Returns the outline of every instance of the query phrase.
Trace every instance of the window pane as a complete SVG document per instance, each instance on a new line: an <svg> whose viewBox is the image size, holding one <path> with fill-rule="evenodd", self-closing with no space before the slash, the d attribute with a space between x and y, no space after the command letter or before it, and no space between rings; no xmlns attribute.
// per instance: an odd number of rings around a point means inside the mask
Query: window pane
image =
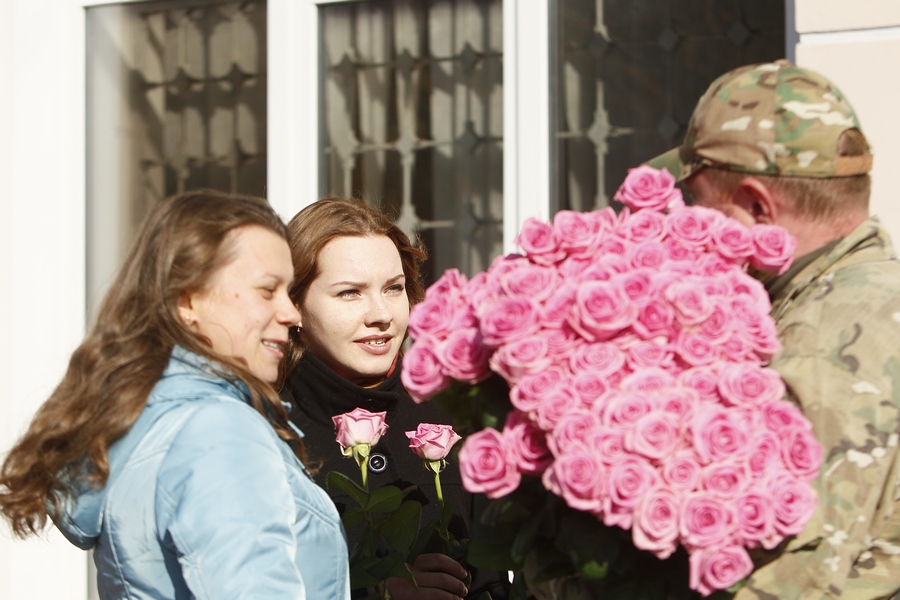
<svg viewBox="0 0 900 600"><path fill-rule="evenodd" d="M502 19L500 0L382 0L320 7L323 73L320 96L323 100L321 141L325 159L321 193L362 197L393 216L408 234L419 232L430 253L426 277L429 282L452 266L471 275L485 268L502 250Z"/></svg>
<svg viewBox="0 0 900 600"><path fill-rule="evenodd" d="M173 193L202 187L265 196L266 173L266 5L264 0L234 2L192 1L131 3L87 8L88 262L89 307L102 293L118 267L143 218L156 202Z"/></svg>
<svg viewBox="0 0 900 600"><path fill-rule="evenodd" d="M555 0L551 77L555 139L552 146L556 200L552 209L590 210L607 206L628 169L681 143L695 103L715 77L740 65L777 59L785 56L785 5L783 0Z"/></svg>

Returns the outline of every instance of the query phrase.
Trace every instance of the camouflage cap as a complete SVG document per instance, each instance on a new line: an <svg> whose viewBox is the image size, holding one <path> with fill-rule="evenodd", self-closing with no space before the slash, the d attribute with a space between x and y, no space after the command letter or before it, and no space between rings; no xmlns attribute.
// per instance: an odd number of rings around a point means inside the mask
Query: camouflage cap
<svg viewBox="0 0 900 600"><path fill-rule="evenodd" d="M860 156L838 156L838 139L845 130L860 128L859 121L849 103L837 87L820 74L796 66L785 60L740 67L720 76L711 84L694 109L684 141L681 146L648 161L649 166L668 169L680 182L704 166L713 166L728 170L769 175L826 178L862 174L871 171L873 157L869 151Z"/></svg>

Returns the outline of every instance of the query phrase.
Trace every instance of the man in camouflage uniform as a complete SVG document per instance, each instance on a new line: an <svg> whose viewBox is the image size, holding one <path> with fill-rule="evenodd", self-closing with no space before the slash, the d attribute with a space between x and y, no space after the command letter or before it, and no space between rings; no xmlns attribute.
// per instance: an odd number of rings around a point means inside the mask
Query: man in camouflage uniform
<svg viewBox="0 0 900 600"><path fill-rule="evenodd" d="M742 599L831 598L875 599L900 598L900 457L897 452L900 429L900 263L896 260L889 236L876 217L867 215L872 156L852 109L837 87L820 75L784 61L738 68L717 79L696 105L683 145L648 163L672 171L698 204L717 208L747 224L760 223L784 225L798 240L794 263L787 273L767 280L782 349L770 365L781 373L791 399L802 408L824 450L823 464L815 484L819 498L817 511L804 530L775 550L755 557L757 568L735 597Z"/></svg>

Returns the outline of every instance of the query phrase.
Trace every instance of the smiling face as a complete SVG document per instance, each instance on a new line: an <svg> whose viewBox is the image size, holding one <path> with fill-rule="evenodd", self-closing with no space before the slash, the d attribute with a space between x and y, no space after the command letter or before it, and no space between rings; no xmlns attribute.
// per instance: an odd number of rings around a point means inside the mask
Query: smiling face
<svg viewBox="0 0 900 600"><path fill-rule="evenodd" d="M305 347L333 370L353 383L362 385L383 379L397 356L406 333L410 309L400 255L390 238L383 236L339 237L327 243L318 254L318 274L309 287L300 305L300 322Z"/></svg>
<svg viewBox="0 0 900 600"><path fill-rule="evenodd" d="M204 289L182 296L179 301L179 315L196 332L210 340L213 350L220 355L234 358L246 364L250 372L264 381L273 383L277 380L279 364L284 356L283 350L288 338L288 328L298 323L300 315L286 293L293 276L293 268L289 248L285 240L266 228L252 225L233 230L223 244L222 251L230 253L231 260L215 273Z"/></svg>

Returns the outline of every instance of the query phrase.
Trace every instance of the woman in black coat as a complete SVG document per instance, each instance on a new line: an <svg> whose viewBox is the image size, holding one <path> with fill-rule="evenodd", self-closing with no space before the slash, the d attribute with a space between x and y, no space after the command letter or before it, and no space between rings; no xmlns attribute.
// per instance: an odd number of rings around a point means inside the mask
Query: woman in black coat
<svg viewBox="0 0 900 600"><path fill-rule="evenodd" d="M360 407L372 412L386 412L387 432L370 452L368 480L370 490L390 483L401 487L418 486L412 497L423 504L422 523L440 515L433 474L423 468L422 460L411 451L405 431L415 430L419 423L448 423L434 404L414 404L400 381L401 347L406 336L410 307L422 299L424 293L418 270L424 255L391 220L357 200L342 198L325 198L300 211L288 225L295 277L289 293L301 313L300 325L292 334L292 342L285 368L283 399L291 404L290 420L305 434L305 444L321 462L317 476L322 484L328 471L339 471L358 482L360 475L355 461L344 457L336 441L332 418ZM494 598L506 597L508 583L501 574L483 574L471 581L465 568L445 554L422 553L410 567L418 587L400 578L389 579L385 584L397 600L464 597L469 592L488 590ZM456 510L449 529L459 538L468 536L472 498L464 491L454 462L440 475L444 501ZM340 492L328 490L341 513L351 500Z"/></svg>

